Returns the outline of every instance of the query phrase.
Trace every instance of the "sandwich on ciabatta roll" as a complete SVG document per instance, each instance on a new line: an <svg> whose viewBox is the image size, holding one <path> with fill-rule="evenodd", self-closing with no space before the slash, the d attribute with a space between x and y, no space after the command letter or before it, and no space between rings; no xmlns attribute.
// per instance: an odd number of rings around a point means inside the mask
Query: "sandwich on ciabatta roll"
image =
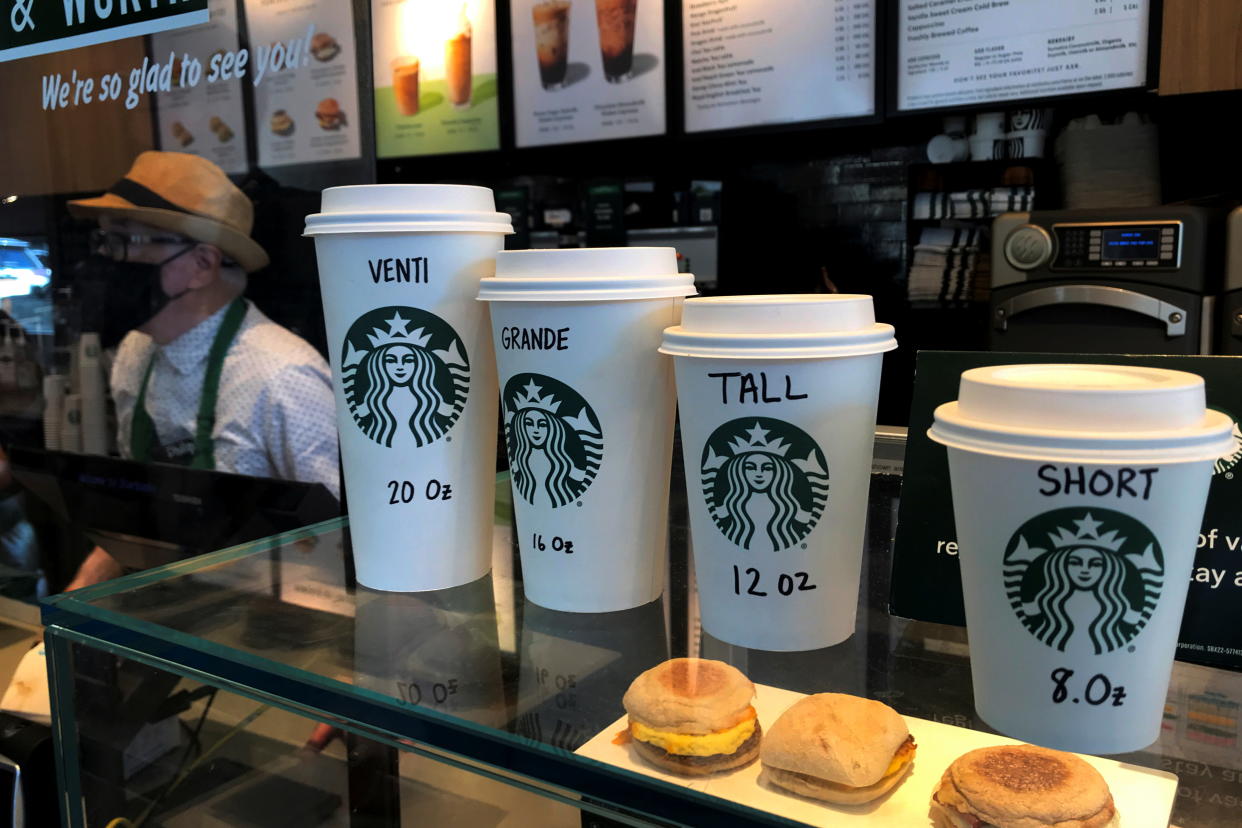
<svg viewBox="0 0 1242 828"><path fill-rule="evenodd" d="M837 804L856 805L874 800L896 787L911 770L916 747L904 720L895 710L880 702L843 694L823 693L801 699L782 714L766 734L760 754L763 767L761 779L780 789Z"/></svg>
<svg viewBox="0 0 1242 828"><path fill-rule="evenodd" d="M762 734L753 705L754 686L738 669L719 661L678 657L639 674L624 695L623 704L629 716L628 734L638 754L656 766L682 775L699 776L741 767L753 761L758 754Z"/></svg>
<svg viewBox="0 0 1242 828"><path fill-rule="evenodd" d="M949 766L932 798L931 813L936 828L1116 828L1119 820L1108 785L1098 771L1076 755L1028 745L1013 745L978 749L964 754Z"/></svg>

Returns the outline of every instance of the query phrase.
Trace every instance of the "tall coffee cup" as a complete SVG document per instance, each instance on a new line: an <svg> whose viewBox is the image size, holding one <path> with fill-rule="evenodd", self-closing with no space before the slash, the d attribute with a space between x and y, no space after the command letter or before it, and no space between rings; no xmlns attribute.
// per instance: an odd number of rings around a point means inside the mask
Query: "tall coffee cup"
<svg viewBox="0 0 1242 828"><path fill-rule="evenodd" d="M929 436L947 447L970 646L976 709L983 720L1006 735L1059 749L1096 753L1117 753L1145 748L1157 738L1214 460L1231 448L1229 417L1205 408L1204 380L1190 373L1134 366L1021 364L976 368L962 374L958 400L938 407Z"/></svg>
<svg viewBox="0 0 1242 828"><path fill-rule="evenodd" d="M495 473L496 378L486 311L475 300L480 280L491 275L505 234L512 232L509 215L496 212L490 189L450 185L368 185L329 188L323 191L321 212L307 217L305 234L315 239L330 359L333 371L343 467L358 582L374 589L396 591L444 589L475 581L489 570Z"/></svg>
<svg viewBox="0 0 1242 828"><path fill-rule="evenodd" d="M490 305L525 593L530 601L549 609L574 612L609 612L637 607L657 599L664 587L670 471L676 398L670 361L657 351L663 329L679 320L684 297L695 292L691 275L678 273L673 248L597 248L501 252L497 259L496 277L484 280L478 296Z"/></svg>
<svg viewBox="0 0 1242 828"><path fill-rule="evenodd" d="M836 644L854 634L882 354L897 347L892 326L875 322L871 297L859 295L773 295L687 299L681 325L666 330L661 351L674 356L696 578L704 630L727 643L761 650L802 651Z"/></svg>

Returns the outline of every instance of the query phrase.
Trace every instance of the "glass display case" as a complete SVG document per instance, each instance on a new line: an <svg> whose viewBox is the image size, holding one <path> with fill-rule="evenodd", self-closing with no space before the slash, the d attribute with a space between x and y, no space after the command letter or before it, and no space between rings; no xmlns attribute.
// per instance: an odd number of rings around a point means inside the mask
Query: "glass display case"
<svg viewBox="0 0 1242 828"><path fill-rule="evenodd" d="M893 532L900 481L894 474L873 474L857 633L844 644L812 652L774 653L735 648L700 632L687 556L684 512L674 508L667 587L661 600L632 610L598 615L552 612L524 600L506 504L497 506L492 574L472 584L440 592L382 593L354 585L348 567L349 521L340 519L54 597L44 607L66 824L74 826L342 824L365 825L457 824L563 825L592 824L868 825L892 808L892 799L853 808L799 802L798 816L764 807L769 800L710 783L688 783L611 760L597 749L623 727L621 698L634 676L671 656L698 655L733 663L766 692L843 692L882 700L936 732L983 739L989 728L975 717L965 630L890 617L887 609ZM1162 738L1147 750L1118 757L1173 799L1172 823L1185 828L1237 825L1242 795L1242 754L1237 745L1242 676L1178 663L1169 695ZM928 743L920 778L938 779L936 745Z"/></svg>

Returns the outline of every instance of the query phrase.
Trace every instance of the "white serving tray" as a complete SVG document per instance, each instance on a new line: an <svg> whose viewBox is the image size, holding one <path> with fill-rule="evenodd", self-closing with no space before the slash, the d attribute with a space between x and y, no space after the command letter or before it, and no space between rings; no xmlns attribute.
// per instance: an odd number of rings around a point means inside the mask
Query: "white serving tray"
<svg viewBox="0 0 1242 828"><path fill-rule="evenodd" d="M628 725L624 716L575 751L579 755L814 826L853 825L870 828L914 828L931 825L929 810L931 796L948 764L971 749L1019 743L1008 738L907 716L906 721L918 747L912 771L896 789L878 800L859 806L838 806L782 792L759 783L760 764L758 760L745 768L706 777L681 777L658 769L638 757L630 744L614 745L612 739ZM1173 774L1082 754L1107 780L1120 815L1120 828L1167 828L1177 788L1177 777ZM760 724L767 731L780 715L805 694L757 684L755 706Z"/></svg>

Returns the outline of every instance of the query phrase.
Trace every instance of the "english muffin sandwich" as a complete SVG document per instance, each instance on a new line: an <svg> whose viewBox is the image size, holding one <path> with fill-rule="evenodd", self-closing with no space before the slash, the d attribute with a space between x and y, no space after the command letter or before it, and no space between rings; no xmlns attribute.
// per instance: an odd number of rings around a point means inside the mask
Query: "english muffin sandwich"
<svg viewBox="0 0 1242 828"><path fill-rule="evenodd" d="M638 754L656 766L682 775L699 776L741 767L753 761L758 755L761 731L752 702L755 687L739 670L720 661L686 658L667 661L639 675L624 695L623 704L629 716L629 735Z"/></svg>
<svg viewBox="0 0 1242 828"><path fill-rule="evenodd" d="M826 693L809 696L795 703L772 724L761 749L762 780L787 791L837 804L856 805L877 799L898 785L910 771L916 748L905 722L895 710L880 702L843 694Z"/></svg>
<svg viewBox="0 0 1242 828"><path fill-rule="evenodd" d="M949 766L932 798L931 813L936 828L1115 828L1119 823L1111 793L1103 777L1090 765L1075 755L1029 745L986 747L966 753Z"/></svg>

